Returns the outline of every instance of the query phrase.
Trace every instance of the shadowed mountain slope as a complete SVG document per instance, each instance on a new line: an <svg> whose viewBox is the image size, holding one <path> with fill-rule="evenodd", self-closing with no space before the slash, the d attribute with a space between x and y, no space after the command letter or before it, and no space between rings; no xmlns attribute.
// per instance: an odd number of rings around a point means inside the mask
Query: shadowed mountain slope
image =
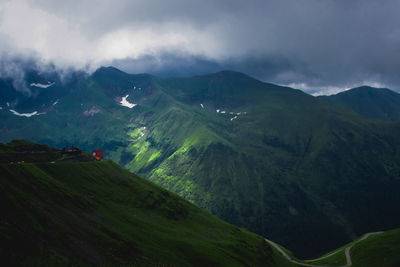
<svg viewBox="0 0 400 267"><path fill-rule="evenodd" d="M261 82L241 73L227 71L196 77L163 79L148 75L130 75L113 68L101 68L89 77L84 77L72 86L69 93L41 115L29 117L18 117L4 108L0 112L2 122L0 139L25 138L60 147L73 144L87 150L103 148L105 155L132 171L174 192L223 219L273 240L293 250L297 256L309 258L343 245L365 232L395 228L400 225L400 215L393 211L400 203L400 152L400 126L395 123L367 119L346 109L290 88ZM124 100L137 105L131 108L120 105Z"/></svg>
<svg viewBox="0 0 400 267"><path fill-rule="evenodd" d="M348 108L361 115L368 117L390 121L400 121L400 94L385 88L376 88L365 86L361 87L355 88L335 95L327 96L321 96L321 98L335 104Z"/></svg>

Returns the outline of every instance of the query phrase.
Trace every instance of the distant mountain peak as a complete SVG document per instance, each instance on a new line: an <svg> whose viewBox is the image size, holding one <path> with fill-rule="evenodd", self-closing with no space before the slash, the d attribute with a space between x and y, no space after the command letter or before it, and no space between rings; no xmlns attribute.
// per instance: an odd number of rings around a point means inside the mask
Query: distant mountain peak
<svg viewBox="0 0 400 267"><path fill-rule="evenodd" d="M197 76L194 77L220 77L228 79L248 79L248 80L260 82L260 81L255 78L248 75L244 73L236 71L230 70L222 70L217 72L203 75Z"/></svg>
<svg viewBox="0 0 400 267"><path fill-rule="evenodd" d="M324 99L330 102L350 109L359 114L364 116L383 120L396 121L400 120L400 94L387 88L377 88L369 86L361 86L330 96L321 96L320 98Z"/></svg>
<svg viewBox="0 0 400 267"><path fill-rule="evenodd" d="M117 74L115 73L122 74L128 74L115 67L111 66L102 66L96 70L93 74L93 75L100 74Z"/></svg>
<svg viewBox="0 0 400 267"><path fill-rule="evenodd" d="M398 93L387 88L380 88L368 86L364 85L365 86L362 86L350 89L343 92L337 94L342 94L354 92L371 92L378 93L387 92L398 94Z"/></svg>

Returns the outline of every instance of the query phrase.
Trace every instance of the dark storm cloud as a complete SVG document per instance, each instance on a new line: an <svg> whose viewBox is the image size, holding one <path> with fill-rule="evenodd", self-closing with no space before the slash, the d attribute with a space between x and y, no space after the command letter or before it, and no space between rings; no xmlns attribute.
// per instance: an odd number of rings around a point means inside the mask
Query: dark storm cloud
<svg viewBox="0 0 400 267"><path fill-rule="evenodd" d="M149 72L166 75L186 75L210 72L228 68L245 72L263 80L296 86L315 92L350 87L366 83L400 89L400 77L397 71L400 67L400 1L354 0L344 1L334 0L226 1L205 0L201 1L180 0L158 1L103 1L81 0L64 1L36 0L28 1L14 0L1 4L0 44L7 43L7 48L16 47L20 50L31 49L48 60L52 60L59 64L73 64L84 66L90 63L93 68L101 64L113 63L125 70L135 72ZM24 19L17 18L23 15Z"/></svg>
<svg viewBox="0 0 400 267"><path fill-rule="evenodd" d="M246 73L256 78L268 81L282 74L291 75L284 71L297 69L292 63L282 58L276 58L272 57L266 58L256 58L248 57L241 59L232 58L223 60L214 60L200 56L195 56L178 53L165 52L151 55L145 55L135 59L129 58L118 60L114 60L108 63L108 64L124 70L129 73L138 73L142 72L149 73L163 77L181 77L206 74L223 70L234 70Z"/></svg>

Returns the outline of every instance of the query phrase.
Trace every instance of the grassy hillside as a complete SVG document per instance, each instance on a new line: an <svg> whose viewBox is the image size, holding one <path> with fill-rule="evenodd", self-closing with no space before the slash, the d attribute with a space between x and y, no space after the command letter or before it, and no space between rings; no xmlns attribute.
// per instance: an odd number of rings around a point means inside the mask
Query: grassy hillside
<svg viewBox="0 0 400 267"><path fill-rule="evenodd" d="M334 95L326 96L319 97L334 104L348 108L359 114L364 116L383 120L394 121L400 121L400 94L385 88L376 88L365 86L356 88Z"/></svg>
<svg viewBox="0 0 400 267"><path fill-rule="evenodd" d="M51 265L64 266L79 265L133 265L214 266L281 266L279 262L285 264L279 256L275 254L262 238L243 229L226 223L175 195L127 171L111 161L79 162L4 163L0 164L0 245L0 257L3 265ZM58 160L47 147L31 144L38 151L47 154L49 160ZM14 143L13 147L18 151L20 147ZM28 143L24 142L26 152ZM30 161L29 154L25 161Z"/></svg>
<svg viewBox="0 0 400 267"><path fill-rule="evenodd" d="M390 267L399 266L400 262L400 241L400 230L396 229L385 232L378 232L368 233L363 235L352 242L345 245L318 258L309 260L299 260L289 251L279 245L272 243L274 251L284 255L288 257L287 261L291 261L296 266L314 266L318 267L331 266L349 266L364 267L375 266Z"/></svg>
<svg viewBox="0 0 400 267"><path fill-rule="evenodd" d="M110 67L98 69L92 76L82 78L72 86L70 92L44 114L28 118L15 116L6 109L0 110L0 140L7 141L16 138L24 138L58 147L74 145L89 151L101 147L107 156L130 170L174 192L223 219L273 240L293 250L298 257L311 258L346 244L365 232L397 228L400 224L400 215L394 212L400 201L398 193L400 189L400 125L362 117L349 110L290 88L264 83L240 73L227 71L196 77L163 79L148 75L131 75ZM128 95L127 101L138 105L131 109L120 105L119 100Z"/></svg>
<svg viewBox="0 0 400 267"><path fill-rule="evenodd" d="M400 229L395 229L381 234L372 236L362 242L357 243L352 249L351 254L352 252L353 266L356 267L367 267L378 266L391 267L400 266Z"/></svg>

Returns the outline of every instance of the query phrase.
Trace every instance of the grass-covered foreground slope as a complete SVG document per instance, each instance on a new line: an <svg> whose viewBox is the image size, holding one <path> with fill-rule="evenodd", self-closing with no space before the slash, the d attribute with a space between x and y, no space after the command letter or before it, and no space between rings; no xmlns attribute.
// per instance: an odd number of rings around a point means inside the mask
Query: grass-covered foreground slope
<svg viewBox="0 0 400 267"><path fill-rule="evenodd" d="M367 239L362 242L355 244L351 251L353 263L353 267L372 267L376 266L391 267L400 266L400 229L396 229L394 230L388 231L378 235L371 236Z"/></svg>
<svg viewBox="0 0 400 267"><path fill-rule="evenodd" d="M273 247L274 251L279 253L284 256L286 260L298 266L331 267L337 266L338 267L373 267L377 266L386 267L391 267L400 266L400 229L396 229L385 232L378 232L366 233L352 242L345 245L318 258L309 260L301 260L296 258L291 252L271 241L267 240Z"/></svg>
<svg viewBox="0 0 400 267"><path fill-rule="evenodd" d="M243 229L224 222L175 195L127 171L111 161L92 162L62 162L45 146L31 144L37 153L47 154L48 159L55 162L26 163L33 160L28 153L24 163L0 163L0 260L4 266L16 265L33 266L109 265L204 266L278 266L285 263L262 238ZM9 150L20 151L15 141L12 145L1 145ZM25 153L29 143L23 142Z"/></svg>
<svg viewBox="0 0 400 267"><path fill-rule="evenodd" d="M361 115L368 117L390 121L400 121L400 94L385 88L376 88L365 86L355 88L330 96L321 96L321 98L335 104L348 108Z"/></svg>

